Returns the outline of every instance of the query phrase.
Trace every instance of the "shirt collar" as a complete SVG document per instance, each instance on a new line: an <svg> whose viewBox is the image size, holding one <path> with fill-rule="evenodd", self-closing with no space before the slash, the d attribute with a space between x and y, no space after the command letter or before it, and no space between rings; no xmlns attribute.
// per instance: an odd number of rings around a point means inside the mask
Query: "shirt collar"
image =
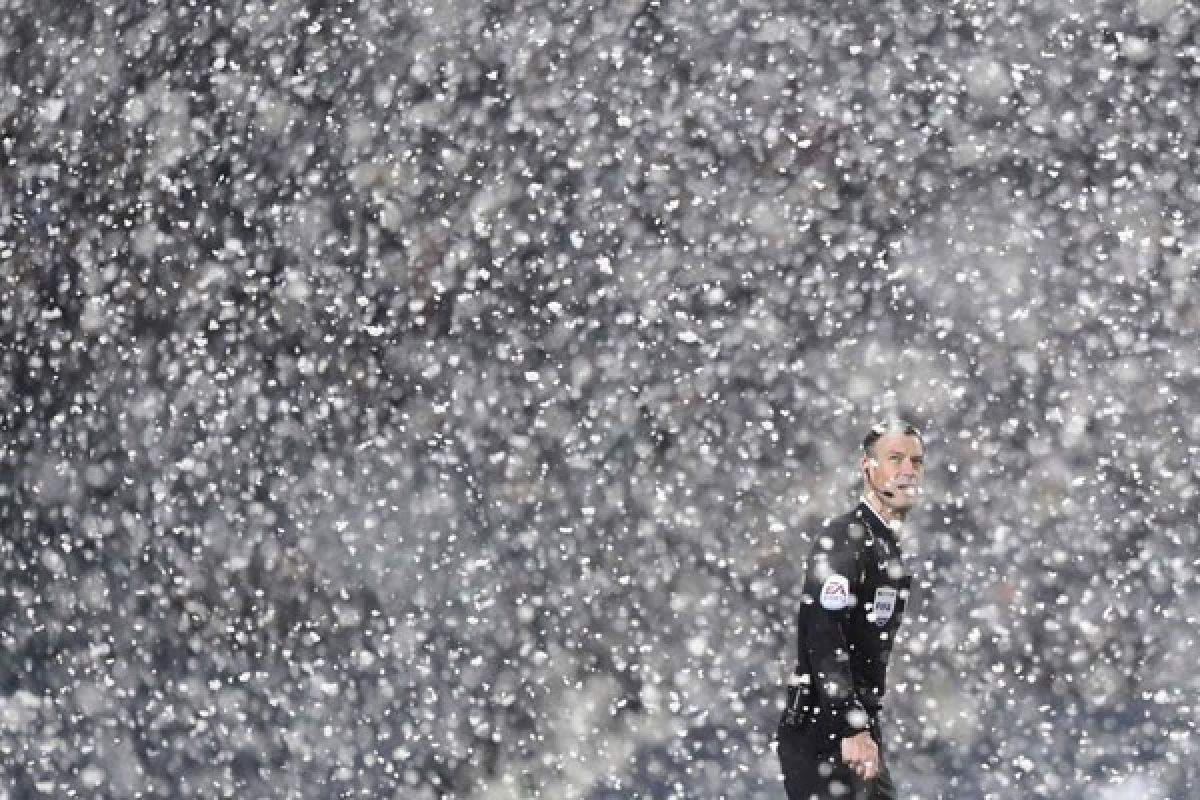
<svg viewBox="0 0 1200 800"><path fill-rule="evenodd" d="M864 495L861 500L861 505L877 520L885 527L890 530L894 530L895 526L883 518L870 504Z"/></svg>

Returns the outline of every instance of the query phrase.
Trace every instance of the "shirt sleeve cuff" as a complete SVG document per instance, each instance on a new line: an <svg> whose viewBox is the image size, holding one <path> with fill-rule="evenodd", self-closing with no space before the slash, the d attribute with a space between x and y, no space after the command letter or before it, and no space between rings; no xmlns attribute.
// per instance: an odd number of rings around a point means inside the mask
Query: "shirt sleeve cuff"
<svg viewBox="0 0 1200 800"><path fill-rule="evenodd" d="M863 708L856 703L845 711L842 716L842 738L848 738L868 730L870 726L869 716Z"/></svg>

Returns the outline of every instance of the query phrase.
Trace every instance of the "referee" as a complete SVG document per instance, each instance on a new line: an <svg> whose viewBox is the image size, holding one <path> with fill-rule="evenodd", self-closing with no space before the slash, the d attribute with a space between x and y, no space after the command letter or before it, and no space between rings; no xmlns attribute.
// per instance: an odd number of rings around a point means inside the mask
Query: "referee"
<svg viewBox="0 0 1200 800"><path fill-rule="evenodd" d="M808 561L797 625L798 640L797 665L788 682L784 711L777 731L778 751L788 800L891 800L897 796L887 765L879 723L888 659L909 593L910 577L904 572L897 532L917 499L924 474L924 442L917 428L898 419L874 425L864 438L862 459L863 495L857 507L827 523L817 534Z"/></svg>

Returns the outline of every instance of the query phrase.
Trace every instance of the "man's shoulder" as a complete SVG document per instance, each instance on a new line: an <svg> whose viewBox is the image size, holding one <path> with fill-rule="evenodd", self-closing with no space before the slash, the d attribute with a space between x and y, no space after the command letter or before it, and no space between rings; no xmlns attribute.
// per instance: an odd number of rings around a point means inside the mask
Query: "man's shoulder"
<svg viewBox="0 0 1200 800"><path fill-rule="evenodd" d="M819 541L823 536L827 541L827 545L843 547L857 547L870 537L871 527L864 509L861 505L846 512L824 520L817 537Z"/></svg>
<svg viewBox="0 0 1200 800"><path fill-rule="evenodd" d="M852 528L867 528L871 526L870 517L871 513L865 504L862 503L845 512L829 518L824 522L824 526L828 529L846 530Z"/></svg>

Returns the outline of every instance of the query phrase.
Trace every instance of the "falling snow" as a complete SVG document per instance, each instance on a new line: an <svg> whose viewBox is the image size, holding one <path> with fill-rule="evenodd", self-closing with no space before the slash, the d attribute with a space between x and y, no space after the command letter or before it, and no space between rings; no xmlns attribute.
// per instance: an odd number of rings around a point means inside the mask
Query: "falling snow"
<svg viewBox="0 0 1200 800"><path fill-rule="evenodd" d="M900 412L926 429L930 484L906 547L918 582L893 660L884 724L902 798L1190 799L1200 794L1196 737L1200 398L1197 153L1200 13L1176 0L796 3L779 0L547 0L314 3L299 0L94 4L0 0L0 641L0 798L780 799L772 737L791 660L802 556L822 521L855 498L855 443L878 416Z"/></svg>

